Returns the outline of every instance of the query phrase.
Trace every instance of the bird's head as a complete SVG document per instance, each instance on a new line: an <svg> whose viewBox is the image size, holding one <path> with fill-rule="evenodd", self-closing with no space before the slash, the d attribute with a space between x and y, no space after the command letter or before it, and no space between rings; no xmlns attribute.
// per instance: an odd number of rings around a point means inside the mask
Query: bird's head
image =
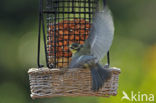
<svg viewBox="0 0 156 103"><path fill-rule="evenodd" d="M82 45L77 43L73 43L69 45L69 48L72 53L73 54L74 54L79 51L82 46Z"/></svg>

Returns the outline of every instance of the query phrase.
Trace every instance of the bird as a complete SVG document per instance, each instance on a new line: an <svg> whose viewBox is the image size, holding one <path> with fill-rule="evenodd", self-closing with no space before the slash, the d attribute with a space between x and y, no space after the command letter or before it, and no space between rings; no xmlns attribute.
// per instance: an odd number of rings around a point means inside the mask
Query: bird
<svg viewBox="0 0 156 103"><path fill-rule="evenodd" d="M78 43L73 42L70 46L69 44L69 48L72 53L72 57L71 61L69 65L69 69L80 68L89 68L91 72L92 81L92 85L91 90L95 91L99 91L99 89L103 87L104 83L109 79L111 78L111 72L108 68L104 68L100 62L108 51L109 51L110 47L111 46L114 34L114 25L113 20L110 9L106 6L96 11L93 17L93 20L88 38L86 39L84 44L83 45Z"/></svg>

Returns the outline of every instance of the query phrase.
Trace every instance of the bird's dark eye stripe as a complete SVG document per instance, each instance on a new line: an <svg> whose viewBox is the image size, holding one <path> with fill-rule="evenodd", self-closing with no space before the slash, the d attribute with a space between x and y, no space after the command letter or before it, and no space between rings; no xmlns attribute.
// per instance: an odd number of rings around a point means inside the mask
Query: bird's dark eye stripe
<svg viewBox="0 0 156 103"><path fill-rule="evenodd" d="M79 48L70 47L71 49L78 50Z"/></svg>
<svg viewBox="0 0 156 103"><path fill-rule="evenodd" d="M71 47L69 48L73 49L75 48Z"/></svg>

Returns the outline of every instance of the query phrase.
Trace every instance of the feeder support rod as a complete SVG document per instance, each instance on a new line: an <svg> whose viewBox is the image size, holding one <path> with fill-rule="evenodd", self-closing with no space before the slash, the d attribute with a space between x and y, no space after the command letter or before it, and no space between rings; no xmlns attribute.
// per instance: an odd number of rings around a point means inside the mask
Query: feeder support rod
<svg viewBox="0 0 156 103"><path fill-rule="evenodd" d="M40 52L41 42L40 44L41 40L41 24L42 26L43 32L44 46L45 50L46 64L48 68L49 65L48 64L47 51L46 46L47 48L46 43L45 30L44 22L43 11L43 0L40 0L39 7L40 8L39 11L39 25L38 38L38 51L37 60L38 68L40 68L44 66L45 65L41 65L40 62Z"/></svg>

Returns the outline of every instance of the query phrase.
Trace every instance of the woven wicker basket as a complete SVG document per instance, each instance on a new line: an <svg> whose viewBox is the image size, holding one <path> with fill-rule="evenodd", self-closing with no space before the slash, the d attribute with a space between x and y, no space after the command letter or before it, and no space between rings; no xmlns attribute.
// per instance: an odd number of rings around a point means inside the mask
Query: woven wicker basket
<svg viewBox="0 0 156 103"><path fill-rule="evenodd" d="M118 78L120 73L120 69L114 68L114 67L109 69L112 71L112 75L111 79L107 81L103 87L97 92L95 92L91 91L92 82L91 78L91 74L89 69L74 69L70 70L54 69L42 68L40 69L36 68L32 68L28 71L30 83L31 92L31 96L33 99L36 98L54 97L59 96L95 96L106 97L113 96L117 95L118 82Z"/></svg>

